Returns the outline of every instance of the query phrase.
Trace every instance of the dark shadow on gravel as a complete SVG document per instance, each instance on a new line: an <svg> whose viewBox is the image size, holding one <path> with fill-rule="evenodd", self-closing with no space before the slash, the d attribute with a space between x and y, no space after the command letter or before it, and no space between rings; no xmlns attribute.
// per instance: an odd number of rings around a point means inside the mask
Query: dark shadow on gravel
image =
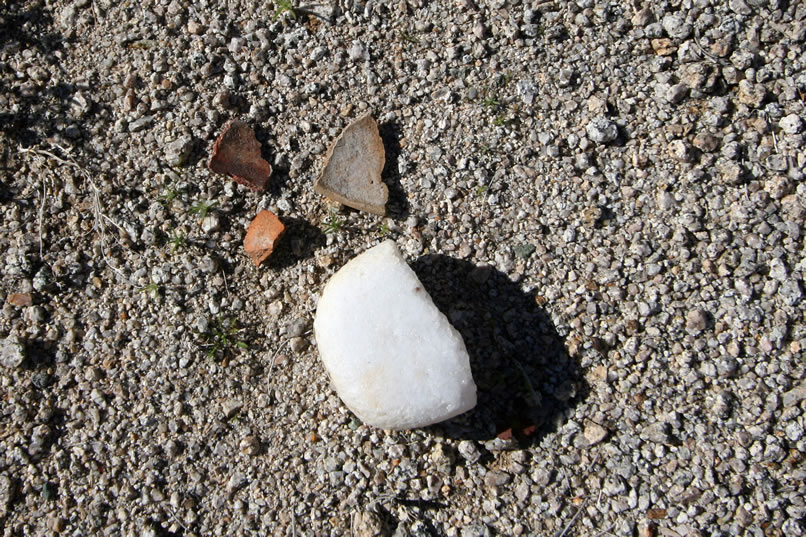
<svg viewBox="0 0 806 537"><path fill-rule="evenodd" d="M398 167L398 160L401 150L400 144L401 128L397 123L391 122L379 125L379 133L383 141L385 152L385 164L382 173L382 177L389 190L389 198L387 204L387 215L396 220L405 220L409 215L409 204L406 194L401 185Z"/></svg>
<svg viewBox="0 0 806 537"><path fill-rule="evenodd" d="M261 145L261 155L263 159L270 163L272 169L270 177L266 187L266 193L270 193L274 197L282 196L289 178L290 166L285 158L282 159L282 164L275 163L275 143L269 130L254 122L248 120L248 124L253 127L256 138ZM298 146L291 149L298 150Z"/></svg>
<svg viewBox="0 0 806 537"><path fill-rule="evenodd" d="M285 233L279 240L276 248L270 257L261 265L261 269L277 270L291 266L302 260L312 257L317 248L322 247L326 241L326 235L319 228L300 218L285 217L281 220L285 226Z"/></svg>
<svg viewBox="0 0 806 537"><path fill-rule="evenodd" d="M490 266L477 267L471 263L442 255L425 255L413 263L413 268L439 308L463 336L470 357L473 376L478 388L478 404L473 410L437 426L449 437L482 441L499 437L520 441L521 446L539 442L541 438L555 430L558 423L562 423L569 410L586 396L587 388L578 363L568 355L563 341L546 312L536 305L534 292L524 292L504 274Z"/></svg>
<svg viewBox="0 0 806 537"><path fill-rule="evenodd" d="M69 112L77 90L72 84L61 82L40 87L32 85L15 85L16 78L10 67L0 65L0 93L5 94L14 105L14 109L0 111L0 134L4 135L15 144L29 147L56 134L63 134L73 140L86 139L86 134L81 126L87 119L75 121ZM12 2L4 3L0 11L0 48L13 58L26 50L35 50L49 59L45 68L50 69L59 62L51 53L61 48L65 38L54 30L55 26L51 14L39 5L31 6L29 2Z"/></svg>
<svg viewBox="0 0 806 537"><path fill-rule="evenodd" d="M55 43L61 40L60 35L49 31L53 24L52 17L38 3L32 6L30 2L17 2L13 1L4 2L0 18L0 47L5 47L9 42L21 48L35 48L41 50L47 50Z"/></svg>

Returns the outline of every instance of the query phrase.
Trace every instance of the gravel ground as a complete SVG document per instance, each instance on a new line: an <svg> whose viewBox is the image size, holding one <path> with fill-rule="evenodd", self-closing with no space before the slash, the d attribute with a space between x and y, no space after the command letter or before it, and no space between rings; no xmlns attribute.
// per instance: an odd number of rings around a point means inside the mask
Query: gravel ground
<svg viewBox="0 0 806 537"><path fill-rule="evenodd" d="M5 0L0 8L0 300L0 527L5 535L445 535L796 536L806 534L804 261L806 70L806 4L784 0L654 0L650 2L483 0L340 1L276 17L272 2L57 0ZM440 307L465 337L480 397L477 409L448 423L413 431L379 431L358 423L330 388L310 330L318 296L329 277L354 256L387 237L397 241ZM330 205L311 188L329 144L350 121L369 109L379 122L387 153L384 179L391 188L387 219ZM268 191L260 195L206 169L206 155L224 124L235 116L253 125L274 171ZM256 269L240 247L249 222L263 207L277 213L288 231L270 261Z"/></svg>

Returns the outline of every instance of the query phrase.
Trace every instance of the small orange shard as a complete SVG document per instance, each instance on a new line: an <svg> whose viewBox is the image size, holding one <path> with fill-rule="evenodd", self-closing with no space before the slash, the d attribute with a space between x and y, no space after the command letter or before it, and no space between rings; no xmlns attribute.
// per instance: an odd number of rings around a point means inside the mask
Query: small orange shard
<svg viewBox="0 0 806 537"><path fill-rule="evenodd" d="M33 302L32 297L30 293L13 293L8 296L8 302L16 306L21 307L30 306Z"/></svg>
<svg viewBox="0 0 806 537"><path fill-rule="evenodd" d="M268 210L263 210L254 218L249 227L244 242L244 249L247 254L254 262L257 267L271 255L279 238L280 238L286 229L278 217Z"/></svg>

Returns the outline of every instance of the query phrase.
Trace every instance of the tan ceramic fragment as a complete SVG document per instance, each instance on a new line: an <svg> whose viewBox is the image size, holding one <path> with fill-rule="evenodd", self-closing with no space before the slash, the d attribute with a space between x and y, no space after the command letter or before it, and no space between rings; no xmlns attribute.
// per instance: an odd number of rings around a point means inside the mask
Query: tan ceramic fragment
<svg viewBox="0 0 806 537"><path fill-rule="evenodd" d="M385 160L385 152L376 121L367 113L346 127L328 150L323 171L315 181L314 188L316 192L330 199L356 209L385 216L388 197L388 189L381 179L381 174Z"/></svg>
<svg viewBox="0 0 806 537"><path fill-rule="evenodd" d="M254 218L249 227L244 242L244 250L257 266L271 255L277 242L284 232L285 228L279 218L271 212L267 210L263 210Z"/></svg>
<svg viewBox="0 0 806 537"><path fill-rule="evenodd" d="M226 126L214 145L208 166L212 171L229 175L237 182L257 191L263 191L271 173L271 165L261 157L261 147L252 130L247 124L239 120L232 120Z"/></svg>

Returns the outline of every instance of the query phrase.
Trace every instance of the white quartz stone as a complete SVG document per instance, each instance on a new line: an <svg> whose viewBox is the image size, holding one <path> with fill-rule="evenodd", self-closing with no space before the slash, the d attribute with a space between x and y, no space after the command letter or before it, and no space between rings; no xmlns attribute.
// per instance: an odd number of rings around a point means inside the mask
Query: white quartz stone
<svg viewBox="0 0 806 537"><path fill-rule="evenodd" d="M388 240L359 255L336 273L327 284L318 303L314 327L315 338L325 367L340 398L366 424L387 429L403 429L421 427L450 418L473 408L476 403L476 387L472 377L468 355L462 337L437 308L393 241Z"/></svg>

